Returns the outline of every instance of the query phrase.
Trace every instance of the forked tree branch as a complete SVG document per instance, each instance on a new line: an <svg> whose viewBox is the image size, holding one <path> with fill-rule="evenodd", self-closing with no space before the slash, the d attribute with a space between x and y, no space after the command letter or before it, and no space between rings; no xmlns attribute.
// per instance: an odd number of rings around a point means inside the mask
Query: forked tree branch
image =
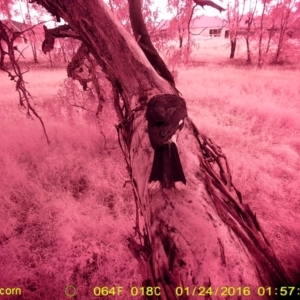
<svg viewBox="0 0 300 300"><path fill-rule="evenodd" d="M31 103L32 99L33 99L31 95L27 89L23 76L28 70L22 72L17 59L16 58L14 53L15 49L14 42L19 35L13 34L8 34L7 30L7 26L0 21L0 35L5 43L8 49L7 53L9 57L12 69L12 72L5 66L0 66L1 69L7 73L11 80L16 81L16 89L19 95L19 105L25 109L27 117L33 119L32 114L39 119L43 129L44 134L49 145L50 142L49 137L48 137L44 123L42 119L33 107Z"/></svg>
<svg viewBox="0 0 300 300"><path fill-rule="evenodd" d="M209 6L218 10L219 10L220 14L223 11L227 10L225 9L219 5L210 0L194 0L194 2L198 5L202 7L207 6Z"/></svg>

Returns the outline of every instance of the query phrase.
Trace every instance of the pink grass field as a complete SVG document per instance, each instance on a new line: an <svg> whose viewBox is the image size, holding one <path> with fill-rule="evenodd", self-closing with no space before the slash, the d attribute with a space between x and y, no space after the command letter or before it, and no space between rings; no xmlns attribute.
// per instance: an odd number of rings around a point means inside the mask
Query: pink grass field
<svg viewBox="0 0 300 300"><path fill-rule="evenodd" d="M135 205L130 185L123 186L128 177L124 160L118 145L115 125L117 121L109 103L99 122L93 114L71 106L72 99L81 95L78 89L77 95L63 84L67 71L58 68L34 70L26 74L28 88L36 103L35 107L44 120L52 144L47 144L38 120L29 120L18 108L18 95L15 91L14 85L4 73L0 72L1 107L0 116L0 287L21 287L23 296L7 299L69 299L65 294L65 288L70 284L76 286L78 299L94 299L93 286L117 286L125 288L121 296L110 296L106 299L132 299L129 292L131 287L142 285L138 263L127 248L127 238L134 232L135 220ZM177 85L187 102L189 115L195 122L199 129L221 147L229 160L234 182L243 195L245 203L250 205L283 266L295 281L300 277L300 83L300 71L276 68L256 69L208 64L202 67L178 69ZM95 111L98 103L84 99L91 111Z"/></svg>

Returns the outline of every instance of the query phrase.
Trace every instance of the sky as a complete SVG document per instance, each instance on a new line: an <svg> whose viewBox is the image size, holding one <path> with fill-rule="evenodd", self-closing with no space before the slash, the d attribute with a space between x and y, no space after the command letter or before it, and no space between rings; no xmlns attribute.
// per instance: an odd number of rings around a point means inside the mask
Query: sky
<svg viewBox="0 0 300 300"><path fill-rule="evenodd" d="M170 19L172 18L172 14L168 13L166 8L167 6L168 0L154 0L154 4L153 8L154 10L158 7L160 11L159 21L163 19L166 20L166 19ZM209 16L221 16L221 15L218 10L215 9L207 6L204 6L204 8L199 7L197 11L196 15L203 14ZM24 15L27 11L25 3L21 3L23 12ZM22 16L18 16L13 18L14 20L22 22ZM223 3L217 0L214 0L214 2L224 7ZM21 9L20 8L20 1L15 8L17 10Z"/></svg>
<svg viewBox="0 0 300 300"><path fill-rule="evenodd" d="M155 7L159 7L161 12L160 17L160 19L171 19L172 17L172 15L166 11L165 7L166 8L168 0L154 0L154 5ZM205 8L199 7L198 10L198 14L200 14L210 16L221 16L220 12L217 10L213 8L206 6L203 7ZM225 8L224 4L220 1L216 0L214 0L215 3Z"/></svg>

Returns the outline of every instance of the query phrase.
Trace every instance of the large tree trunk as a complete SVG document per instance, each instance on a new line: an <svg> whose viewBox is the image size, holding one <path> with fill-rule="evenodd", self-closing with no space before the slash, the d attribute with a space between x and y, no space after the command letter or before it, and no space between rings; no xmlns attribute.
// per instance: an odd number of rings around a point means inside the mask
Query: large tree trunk
<svg viewBox="0 0 300 300"><path fill-rule="evenodd" d="M237 202L222 182L217 180L209 164L209 160L203 157L201 150L203 139L189 119L179 138L179 152L187 179L187 187L185 191L169 190L160 191L154 195L148 194L148 181L153 158L153 153L148 136L145 115L147 101L156 94L174 93L174 89L170 84L157 74L132 36L117 22L102 0L62 0L58 1L48 0L36 0L55 15L63 17L82 39L99 64L114 82L122 96L126 107L126 118L119 127L124 140L125 154L128 158L133 188L136 194L139 209L144 218L144 247L136 247L136 253L145 259L140 261L145 265L148 279L145 284L160 287L161 299L183 299L194 298L191 294L203 293L203 289L193 289L193 287L213 287L211 299L217 299L227 295L232 299L242 299L238 296L249 295L244 287L250 287L251 295L248 299L262 299L257 293L257 287L264 285L288 284L288 279L261 232L254 216L246 213L247 207ZM230 292L226 287L236 287ZM132 250L134 241L130 240ZM220 192L216 193L216 186ZM207 294L205 299L210 299Z"/></svg>

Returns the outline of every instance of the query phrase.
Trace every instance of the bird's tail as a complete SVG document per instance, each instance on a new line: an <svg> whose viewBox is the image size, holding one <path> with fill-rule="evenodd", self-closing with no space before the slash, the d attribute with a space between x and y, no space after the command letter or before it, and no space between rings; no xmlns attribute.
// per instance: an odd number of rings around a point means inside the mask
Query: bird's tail
<svg viewBox="0 0 300 300"><path fill-rule="evenodd" d="M155 149L154 158L151 172L149 180L149 185L157 186L157 181L161 187L169 189L169 188L174 187L181 189L186 183L186 179L184 175L178 152L177 145L173 142L168 142Z"/></svg>

